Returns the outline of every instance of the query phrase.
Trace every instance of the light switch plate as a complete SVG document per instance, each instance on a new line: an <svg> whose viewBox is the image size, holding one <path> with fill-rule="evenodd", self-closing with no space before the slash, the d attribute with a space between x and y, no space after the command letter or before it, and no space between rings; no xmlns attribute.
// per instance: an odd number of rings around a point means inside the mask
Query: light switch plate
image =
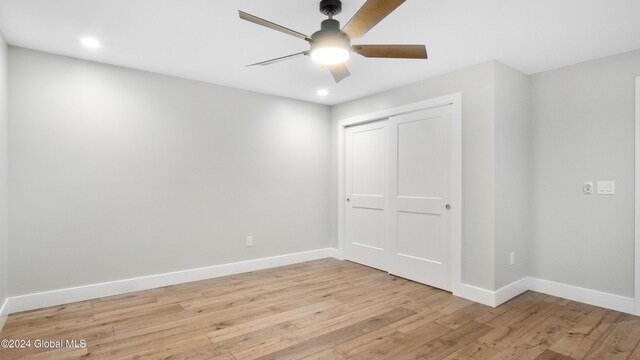
<svg viewBox="0 0 640 360"><path fill-rule="evenodd" d="M597 184L597 193L601 195L614 195L615 193L615 181L598 181Z"/></svg>

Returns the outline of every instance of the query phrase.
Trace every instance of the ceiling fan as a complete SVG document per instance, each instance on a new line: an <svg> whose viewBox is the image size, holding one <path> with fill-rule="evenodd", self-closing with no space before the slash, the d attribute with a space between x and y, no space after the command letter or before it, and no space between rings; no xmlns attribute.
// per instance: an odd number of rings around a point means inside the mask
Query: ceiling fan
<svg viewBox="0 0 640 360"><path fill-rule="evenodd" d="M343 3L339 0L321 0L320 5L320 12L328 16L326 20L322 21L320 30L309 36L239 10L240 18L301 39L307 41L310 45L310 49L305 51L249 65L254 66L259 65L263 66L302 56L309 56L316 62L327 66L337 83L351 75L345 63L350 57L352 51L365 57L386 58L427 59L426 47L422 45L352 45L350 41L361 37L402 4L406 0L367 0L342 30L338 21L332 18L341 12Z"/></svg>

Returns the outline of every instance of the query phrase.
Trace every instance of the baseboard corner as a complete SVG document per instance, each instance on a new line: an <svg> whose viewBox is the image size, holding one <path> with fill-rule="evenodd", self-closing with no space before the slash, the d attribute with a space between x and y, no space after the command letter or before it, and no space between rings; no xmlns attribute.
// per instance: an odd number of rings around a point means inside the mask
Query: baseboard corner
<svg viewBox="0 0 640 360"><path fill-rule="evenodd" d="M483 304L488 306L495 307L495 292L467 284L461 283L454 287L453 295L460 297L479 303Z"/></svg>
<svg viewBox="0 0 640 360"><path fill-rule="evenodd" d="M527 277L524 277L495 291L495 305L496 307L510 300L527 291L531 289L531 278Z"/></svg>
<svg viewBox="0 0 640 360"><path fill-rule="evenodd" d="M344 256L343 256L341 251L337 248L330 248L328 249L329 253L329 256L336 259L341 260L345 260Z"/></svg>

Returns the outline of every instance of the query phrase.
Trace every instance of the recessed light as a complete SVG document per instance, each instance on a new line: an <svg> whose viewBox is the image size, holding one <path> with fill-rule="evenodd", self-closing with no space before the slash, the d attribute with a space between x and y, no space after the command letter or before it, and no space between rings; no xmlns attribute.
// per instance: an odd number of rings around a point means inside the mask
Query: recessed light
<svg viewBox="0 0 640 360"><path fill-rule="evenodd" d="M99 48L101 46L100 42L96 39L92 37L84 37L80 39L80 41L84 46L88 48L95 49Z"/></svg>
<svg viewBox="0 0 640 360"><path fill-rule="evenodd" d="M328 95L329 93L329 91L325 89L320 89L317 91L317 95L323 97Z"/></svg>

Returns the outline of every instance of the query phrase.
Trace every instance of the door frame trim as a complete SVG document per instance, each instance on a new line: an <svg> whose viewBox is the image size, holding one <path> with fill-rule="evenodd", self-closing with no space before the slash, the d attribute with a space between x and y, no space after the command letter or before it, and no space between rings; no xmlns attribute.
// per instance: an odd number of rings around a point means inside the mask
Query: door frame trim
<svg viewBox="0 0 640 360"><path fill-rule="evenodd" d="M443 96L401 106L382 110L345 119L338 122L338 215L338 258L345 259L346 255L346 213L344 203L346 191L346 166L345 156L346 140L345 131L347 127L355 125L384 119L413 112L451 105L452 135L451 154L452 168L451 191L451 225L450 234L451 238L450 257L450 275L451 289L454 294L460 291L462 283L462 163L462 94L459 92Z"/></svg>
<svg viewBox="0 0 640 360"><path fill-rule="evenodd" d="M634 231L635 243L635 276L634 280L635 292L635 313L640 316L640 76L635 77L635 163L635 215Z"/></svg>

